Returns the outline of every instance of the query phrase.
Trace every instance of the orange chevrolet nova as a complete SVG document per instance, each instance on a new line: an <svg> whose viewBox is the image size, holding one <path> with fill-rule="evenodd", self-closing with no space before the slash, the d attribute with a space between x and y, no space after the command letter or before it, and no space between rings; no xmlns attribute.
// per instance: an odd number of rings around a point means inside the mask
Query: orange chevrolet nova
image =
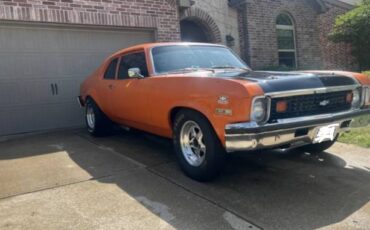
<svg viewBox="0 0 370 230"><path fill-rule="evenodd" d="M358 73L330 71L290 72L267 72L253 71L236 55L229 48L219 45L195 43L155 43L136 46L119 51L107 58L97 70L82 83L79 101L86 110L86 123L88 131L95 136L105 135L114 124L137 129L173 139L175 150L180 166L187 175L197 180L208 180L216 176L224 163L226 155L231 152L278 148L282 149L299 148L311 152L318 152L329 148L336 140L340 132L349 129L352 118L359 115L370 113L370 79L366 76Z"/></svg>

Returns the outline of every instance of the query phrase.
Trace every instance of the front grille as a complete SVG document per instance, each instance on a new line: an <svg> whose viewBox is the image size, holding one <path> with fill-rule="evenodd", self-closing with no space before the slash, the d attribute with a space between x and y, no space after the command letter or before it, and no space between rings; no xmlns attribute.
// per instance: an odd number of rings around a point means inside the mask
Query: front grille
<svg viewBox="0 0 370 230"><path fill-rule="evenodd" d="M273 123L277 121L277 119L293 118L297 117L306 116L316 115L330 113L334 113L349 110L351 107L351 103L347 102L346 98L348 93L352 91L339 91L341 92L336 92L316 94L309 95L295 96L276 98L271 98L271 108L269 122ZM276 104L281 100L286 100L288 106L286 112L276 112Z"/></svg>

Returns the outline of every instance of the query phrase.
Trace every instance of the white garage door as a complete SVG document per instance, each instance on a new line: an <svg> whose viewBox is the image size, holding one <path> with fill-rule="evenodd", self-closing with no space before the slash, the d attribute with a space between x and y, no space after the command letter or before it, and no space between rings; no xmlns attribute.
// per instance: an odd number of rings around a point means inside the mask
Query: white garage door
<svg viewBox="0 0 370 230"><path fill-rule="evenodd" d="M117 50L136 44L153 41L154 36L152 31L94 29L32 25L0 25L0 136L5 135L51 129L78 126L83 125L83 114L76 101L76 96L78 96L80 83L99 66L105 57Z"/></svg>

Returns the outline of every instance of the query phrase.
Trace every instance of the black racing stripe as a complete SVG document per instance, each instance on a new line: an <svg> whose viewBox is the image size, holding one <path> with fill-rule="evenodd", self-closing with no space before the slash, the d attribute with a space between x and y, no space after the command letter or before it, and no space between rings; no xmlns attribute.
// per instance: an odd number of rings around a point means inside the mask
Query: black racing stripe
<svg viewBox="0 0 370 230"><path fill-rule="evenodd" d="M266 93L295 90L307 89L339 86L354 85L359 83L355 79L350 77L337 75L330 75L306 73L290 72L255 72L251 71L251 72L232 74L231 73L227 74L225 73L218 76L225 77L237 79L241 79L250 81L258 83L264 91Z"/></svg>
<svg viewBox="0 0 370 230"><path fill-rule="evenodd" d="M267 93L285 91L304 89L319 88L324 87L323 83L317 78L312 77L294 76L289 76L291 77L286 77L273 80L270 80L260 81L259 84L266 94Z"/></svg>

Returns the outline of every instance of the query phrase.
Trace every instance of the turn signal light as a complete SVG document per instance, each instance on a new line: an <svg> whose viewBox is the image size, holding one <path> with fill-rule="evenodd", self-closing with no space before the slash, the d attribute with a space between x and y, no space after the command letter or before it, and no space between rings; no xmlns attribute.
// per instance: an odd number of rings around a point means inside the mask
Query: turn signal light
<svg viewBox="0 0 370 230"><path fill-rule="evenodd" d="M353 98L353 94L354 93L350 92L348 94L347 92L346 99L347 104L348 103L352 103Z"/></svg>
<svg viewBox="0 0 370 230"><path fill-rule="evenodd" d="M282 101L278 101L276 105L276 111L280 113L283 113L287 111L288 107L287 101L283 100Z"/></svg>
<svg viewBox="0 0 370 230"><path fill-rule="evenodd" d="M367 87L364 87L363 93L364 97L364 105L366 106L370 106L370 88L369 86L365 86Z"/></svg>

